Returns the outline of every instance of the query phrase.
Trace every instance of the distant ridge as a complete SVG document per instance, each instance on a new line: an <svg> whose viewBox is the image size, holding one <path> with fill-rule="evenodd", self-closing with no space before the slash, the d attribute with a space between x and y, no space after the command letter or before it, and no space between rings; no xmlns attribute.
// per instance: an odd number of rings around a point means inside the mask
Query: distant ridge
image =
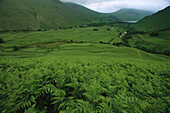
<svg viewBox="0 0 170 113"><path fill-rule="evenodd" d="M116 16L119 20L124 21L136 21L142 19L146 16L153 14L153 12L143 10L133 9L121 9L111 14L112 15Z"/></svg>
<svg viewBox="0 0 170 113"><path fill-rule="evenodd" d="M0 31L7 30L28 30L47 29L51 29L61 27L65 27L81 25L95 23L105 21L106 17L102 16L103 14L95 12L84 7L77 5L77 7L76 8L70 7L75 4L70 4L70 6L68 4L61 2L58 0L0 0Z"/></svg>
<svg viewBox="0 0 170 113"><path fill-rule="evenodd" d="M156 30L160 31L165 30L169 28L170 28L170 6L169 6L164 9L160 11L159 11L156 13L150 16L148 16L141 20L135 24L133 26L137 28L137 29L141 29L147 31L152 31Z"/></svg>

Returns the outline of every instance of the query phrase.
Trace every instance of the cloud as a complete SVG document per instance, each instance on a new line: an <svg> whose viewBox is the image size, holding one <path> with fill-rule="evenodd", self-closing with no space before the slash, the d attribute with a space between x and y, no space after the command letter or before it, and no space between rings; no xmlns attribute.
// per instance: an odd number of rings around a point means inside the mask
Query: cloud
<svg viewBox="0 0 170 113"><path fill-rule="evenodd" d="M153 11L157 11L166 7L170 5L170 4L169 0L62 0L60 1L67 2L72 2L80 4L85 6L93 10L100 12L113 12L122 8L130 8L146 10Z"/></svg>

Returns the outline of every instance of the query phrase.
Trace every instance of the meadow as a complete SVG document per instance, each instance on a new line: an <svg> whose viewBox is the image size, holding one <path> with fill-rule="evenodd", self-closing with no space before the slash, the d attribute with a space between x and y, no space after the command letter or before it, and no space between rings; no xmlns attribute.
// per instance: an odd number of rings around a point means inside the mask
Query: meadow
<svg viewBox="0 0 170 113"><path fill-rule="evenodd" d="M24 32L13 32L1 33L0 36L4 42L0 44L0 111L3 113L166 113L170 112L169 105L170 107L170 81L169 77L170 73L170 63L169 56L149 53L136 48L134 48L136 43L134 42L140 34L132 34L132 39L128 40L129 47L124 39L119 37L120 33L127 31L126 28L118 26L103 26L99 27L91 27L63 29L50 30L46 31ZM166 39L162 39L154 40L155 42L148 38L149 34L141 35L141 38L149 42L164 44L169 47L167 43L164 43ZM95 28L99 31L94 31Z"/></svg>

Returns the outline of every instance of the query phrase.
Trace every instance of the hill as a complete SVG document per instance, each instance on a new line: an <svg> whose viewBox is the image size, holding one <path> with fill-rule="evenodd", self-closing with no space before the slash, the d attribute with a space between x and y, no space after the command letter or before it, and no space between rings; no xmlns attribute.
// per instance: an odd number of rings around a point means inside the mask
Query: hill
<svg viewBox="0 0 170 113"><path fill-rule="evenodd" d="M135 27L138 29L141 29L145 31L149 31L160 30L166 29L165 30L170 27L170 21L169 23L170 17L170 6L166 8L165 9L158 12L150 16L148 16L136 23L134 26Z"/></svg>
<svg viewBox="0 0 170 113"><path fill-rule="evenodd" d="M62 27L66 27L80 25L98 22L104 20L100 13L95 12L83 7L83 10L78 10L81 8L76 9L71 7L64 3L58 0L12 0L0 0L0 31L7 30L29 30L44 29L48 29Z"/></svg>
<svg viewBox="0 0 170 113"><path fill-rule="evenodd" d="M122 9L118 10L118 11L111 14L111 15L116 16L119 20L124 21L134 21L139 20L145 17L146 16L153 14L151 13L153 12L143 10L131 9Z"/></svg>
<svg viewBox="0 0 170 113"><path fill-rule="evenodd" d="M160 54L170 55L170 22L169 24L170 16L170 7L168 7L150 16L148 16L138 22L134 24L130 25L131 26L129 32L130 35L131 33L132 39L129 40L129 42L135 42L135 44L136 48L141 49L145 51L153 53Z"/></svg>
<svg viewBox="0 0 170 113"><path fill-rule="evenodd" d="M108 14L100 13L99 13L87 8L78 4L69 2L66 2L64 3L78 12L83 14L81 15L85 15L89 17L92 16L90 17L94 17L94 15L100 18L105 15L106 15Z"/></svg>
<svg viewBox="0 0 170 113"><path fill-rule="evenodd" d="M25 32L20 32L16 33L12 32L4 33L0 33L0 37L3 37L4 42L0 44L0 110L3 113L96 113L120 113L124 112L129 113L152 113L153 111L156 113L168 113L169 107L169 87L170 63L168 57L164 58L155 54L148 53L134 48L124 47L116 47L111 44L113 37L116 38L119 33L118 30L122 32L125 30L119 26L101 26L102 27L91 27L67 29L62 29L45 31ZM97 31L93 31L94 28L99 30ZM109 27L111 31L106 30ZM100 43L101 41L106 43Z"/></svg>

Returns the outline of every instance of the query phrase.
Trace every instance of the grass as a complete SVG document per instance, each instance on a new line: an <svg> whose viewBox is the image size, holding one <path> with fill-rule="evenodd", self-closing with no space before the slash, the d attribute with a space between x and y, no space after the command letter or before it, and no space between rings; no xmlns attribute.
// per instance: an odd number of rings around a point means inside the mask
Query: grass
<svg viewBox="0 0 170 113"><path fill-rule="evenodd" d="M130 112L136 113L143 112L147 112L151 113L158 112L165 112L169 110L169 76L170 72L169 67L170 63L169 56L166 56L149 53L132 47L120 46L118 47L111 44L124 41L118 37L119 33L127 30L118 26L103 26L101 27L88 27L82 28L62 29L45 31L27 32L22 32L14 33L16 32L1 33L0 36L4 41L0 46L1 51L0 56L0 111L4 112L25 113L43 113L48 112L52 113L61 112L75 112L94 113L98 112L100 113L104 112L108 113L117 112L115 113ZM14 46L18 46L18 50L14 51ZM111 29L111 31L107 31L107 27ZM93 29L98 29L98 31L93 31ZM134 37L138 37L137 33ZM146 38L142 34L142 38ZM106 43L98 43L101 41Z"/></svg>
<svg viewBox="0 0 170 113"><path fill-rule="evenodd" d="M46 31L28 32L12 33L14 32L8 33L4 33L0 34L0 36L4 41L4 43L0 44L1 48L1 55L10 55L20 53L22 54L23 51L24 55L29 54L33 55L31 54L38 52L42 54L49 54L57 52L61 53L65 53L69 51L73 51L73 53L76 53L76 51L81 51L96 55L99 54L98 56L104 54L108 55L108 53L112 54L107 56L113 56L111 55L118 57L118 56L128 58L133 56L135 58L139 58L139 56L135 53L148 54L149 54L133 48L120 47L116 47L112 45L113 43L122 42L122 39L118 37L119 33L119 27L115 27L104 26L100 27L90 27L82 28L62 29ZM13 51L13 46L16 46L20 49L17 51ZM136 41L132 40L131 44L134 44L135 42ZM111 31L107 31L107 27L111 29ZM100 44L101 41L105 43L107 44ZM159 57L155 55L156 60L158 58L159 60ZM93 31L93 29L98 29L98 31ZM151 54L151 58L147 58L151 60L153 56ZM149 42L149 38L146 38L148 42ZM124 31L126 31L125 28ZM151 42L154 43L154 41ZM137 34L136 37L138 36Z"/></svg>

